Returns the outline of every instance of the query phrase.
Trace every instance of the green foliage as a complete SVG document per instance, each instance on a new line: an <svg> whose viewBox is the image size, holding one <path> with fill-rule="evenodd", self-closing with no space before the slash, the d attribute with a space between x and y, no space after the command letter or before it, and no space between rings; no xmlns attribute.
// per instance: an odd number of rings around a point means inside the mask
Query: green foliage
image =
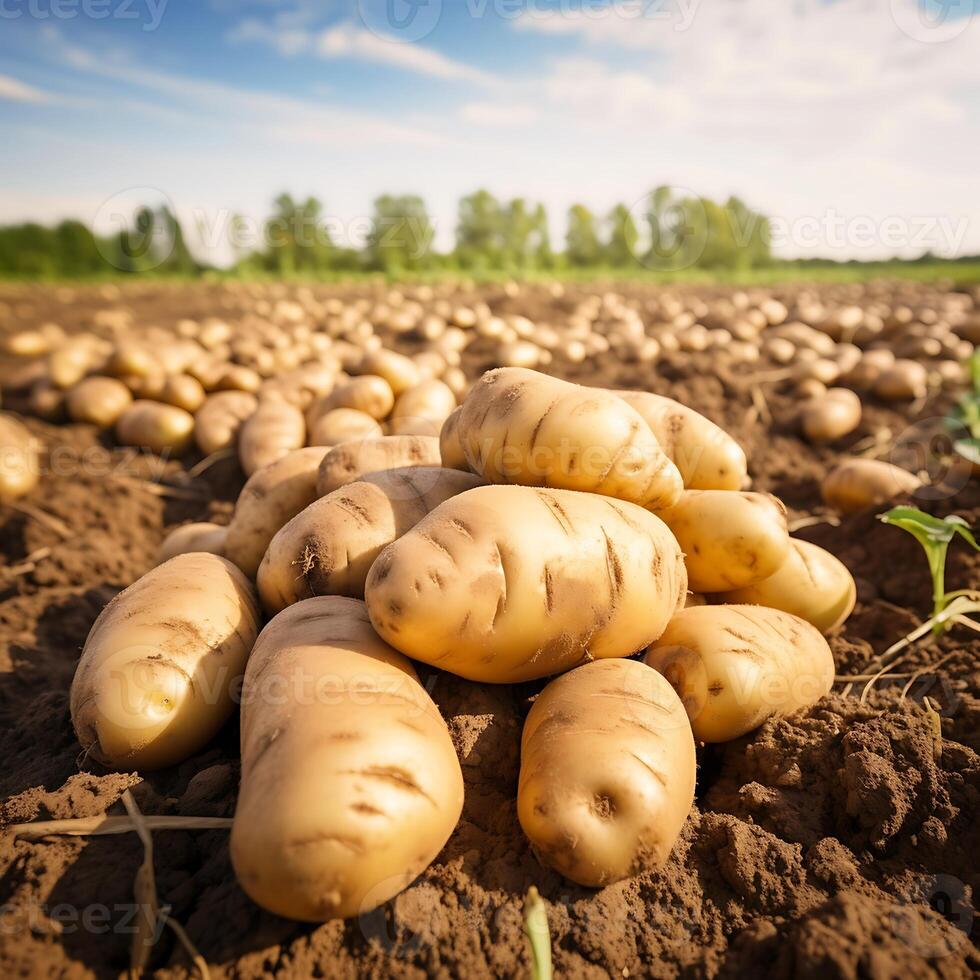
<svg viewBox="0 0 980 980"><path fill-rule="evenodd" d="M391 275L418 271L431 267L434 229L421 197L411 195L401 196L383 195L375 200L372 227L367 239L366 250L368 261L371 267Z"/></svg>
<svg viewBox="0 0 980 980"><path fill-rule="evenodd" d="M610 212L606 220L608 230L606 240L603 247L603 253L606 264L614 268L625 268L636 264L639 238L639 233L631 211L623 204L618 204Z"/></svg>
<svg viewBox="0 0 980 980"><path fill-rule="evenodd" d="M552 954L550 932L548 924L546 907L536 887L530 886L524 904L524 931L530 943L532 958L531 980L552 980Z"/></svg>
<svg viewBox="0 0 980 980"><path fill-rule="evenodd" d="M581 204L575 204L568 211L568 226L566 236L566 258L570 265L580 267L594 267L601 264L602 252L594 216L590 210Z"/></svg>
<svg viewBox="0 0 980 980"><path fill-rule="evenodd" d="M933 618L939 617L953 599L963 594L958 592L949 593L945 592L945 569L948 547L957 534L976 550L980 548L966 521L957 515L952 515L944 519L938 518L911 507L900 506L878 516L884 523L899 527L912 535L919 542L926 554L933 585ZM940 619L933 628L936 633L941 632L950 625Z"/></svg>
<svg viewBox="0 0 980 980"><path fill-rule="evenodd" d="M955 435L954 444L954 451L973 464L980 467L980 348L974 350L967 363L967 367L971 385L970 391L963 395L947 420Z"/></svg>

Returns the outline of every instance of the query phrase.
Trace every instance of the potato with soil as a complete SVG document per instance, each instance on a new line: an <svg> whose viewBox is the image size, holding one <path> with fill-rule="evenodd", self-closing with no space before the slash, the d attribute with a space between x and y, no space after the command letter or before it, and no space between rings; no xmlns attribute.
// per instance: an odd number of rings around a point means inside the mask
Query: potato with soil
<svg viewBox="0 0 980 980"><path fill-rule="evenodd" d="M826 503L842 513L850 514L881 505L901 496L915 493L922 485L918 478L904 469L881 460L855 458L844 460L828 473L821 485L821 495Z"/></svg>
<svg viewBox="0 0 980 980"><path fill-rule="evenodd" d="M68 414L72 421L96 425L100 428L108 428L114 425L122 414L133 402L132 394L125 384L115 378L94 376L82 380L66 393L66 405Z"/></svg>
<svg viewBox="0 0 980 980"><path fill-rule="evenodd" d="M693 805L696 775L695 745L685 707L661 674L636 661L617 659L588 663L550 682L536 699L524 725L517 804L519 821L539 860L580 885L598 888L664 865Z"/></svg>
<svg viewBox="0 0 980 980"><path fill-rule="evenodd" d="M408 389L398 396L391 414L390 427L392 434L409 434L437 437L446 418L456 409L456 397L452 390L443 382L435 379L430 379Z"/></svg>
<svg viewBox="0 0 980 980"><path fill-rule="evenodd" d="M826 634L838 628L853 611L856 600L856 587L853 577L845 565L833 555L816 545L806 541L792 540L788 558L773 575L752 585L715 596L723 603L760 605L790 613L804 619Z"/></svg>
<svg viewBox="0 0 980 980"><path fill-rule="evenodd" d="M39 443L27 428L14 416L0 413L0 501L11 501L28 493L37 485L40 475Z"/></svg>
<svg viewBox="0 0 980 980"><path fill-rule="evenodd" d="M306 427L302 410L287 402L269 399L260 402L255 412L243 423L239 436L239 456L243 472L249 477L263 467L270 465L290 452L303 447L306 439Z"/></svg>
<svg viewBox="0 0 980 980"><path fill-rule="evenodd" d="M222 556L228 528L212 522L197 522L182 525L169 533L162 542L157 554L156 565L160 565L179 555L194 552L204 552Z"/></svg>
<svg viewBox="0 0 980 980"><path fill-rule="evenodd" d="M342 443L330 448L322 460L317 477L317 496L324 496L344 485L356 481L366 474L410 466L441 466L440 444L435 437L407 435L403 436L386 436Z"/></svg>
<svg viewBox="0 0 980 980"><path fill-rule="evenodd" d="M362 480L345 485L309 505L274 535L258 569L257 584L265 609L274 613L299 600L321 595L340 595L363 599L365 579L376 557L385 547L412 528L432 510L451 497L483 484L477 476L439 467L409 467L366 474Z"/></svg>
<svg viewBox="0 0 980 980"><path fill-rule="evenodd" d="M195 414L195 440L201 452L206 456L235 445L242 425L257 409L258 401L254 394L242 391L223 391L209 395Z"/></svg>
<svg viewBox="0 0 980 980"><path fill-rule="evenodd" d="M675 536L685 557L691 589L696 592L725 592L761 581L776 572L788 556L790 545L785 508L779 500L770 494L747 492L685 490L676 506L656 512Z"/></svg>
<svg viewBox="0 0 980 980"><path fill-rule="evenodd" d="M239 495L227 532L223 554L253 579L270 542L277 532L320 495L316 487L318 469L328 449L324 447L308 447L290 452L276 461L256 471L248 480Z"/></svg>
<svg viewBox="0 0 980 980"><path fill-rule="evenodd" d="M417 365L410 358L391 350L382 348L365 355L359 367L359 373L380 377L387 382L392 392L396 398L405 391L420 383L422 379Z"/></svg>
<svg viewBox="0 0 980 980"><path fill-rule="evenodd" d="M391 387L384 378L371 375L363 375L352 379L338 386L329 394L315 402L308 411L307 420L311 427L323 416L329 412L338 409L350 409L366 414L376 421L385 419L391 411L395 400Z"/></svg>
<svg viewBox="0 0 980 980"><path fill-rule="evenodd" d="M355 409L345 408L337 408L329 411L315 420L310 427L308 440L310 445L334 446L342 443L360 439L377 438L383 436L383 430L376 420L371 416Z"/></svg>
<svg viewBox="0 0 980 980"><path fill-rule="evenodd" d="M645 420L666 454L679 470L685 489L741 490L748 484L747 461L744 451L730 435L710 420L684 405L669 398L642 391L617 390L612 392L636 410Z"/></svg>
<svg viewBox="0 0 980 980"><path fill-rule="evenodd" d="M215 555L196 552L176 556L141 577L107 605L89 632L72 684L70 699L71 722L86 753L101 764L114 769L154 770L179 763L207 744L234 711L233 695L259 628L259 612L251 585L233 564Z"/></svg>
<svg viewBox="0 0 980 980"><path fill-rule="evenodd" d="M577 667L588 660L631 655L659 636L676 608L682 606L688 589L682 553L666 525L650 512L621 500L570 491L492 485L472 490L444 503L381 554L368 574L365 593L373 624L383 638L408 656L472 680L513 684Z"/></svg>
<svg viewBox="0 0 980 980"><path fill-rule="evenodd" d="M540 486L602 494L650 507L671 506L678 498L683 487L680 475L641 416L618 397L600 389L589 389L522 368L500 368L485 373L464 401L456 429L471 469L492 483Z"/></svg>
<svg viewBox="0 0 980 980"><path fill-rule="evenodd" d="M459 406L449 415L443 424L439 436L439 442L441 462L443 466L464 471L469 471L469 464L462 446L459 431L459 423L463 406Z"/></svg>
<svg viewBox="0 0 980 980"><path fill-rule="evenodd" d="M801 618L779 610L754 605L723 605L687 608L677 614L660 637L646 652L645 662L663 674L681 698L690 717L695 739L706 742L725 742L749 732L774 715L785 715L816 703L830 691L836 670L829 646L820 631Z"/></svg>
<svg viewBox="0 0 980 980"><path fill-rule="evenodd" d="M371 627L363 602L337 597L318 597L296 604L274 618L261 633L250 658L243 686L241 732L242 777L230 842L232 864L241 887L258 904L279 915L310 922L358 916L380 906L402 890L434 860L450 836L461 814L464 790L461 770L445 721L419 681L409 661L380 640Z"/></svg>
<svg viewBox="0 0 980 980"><path fill-rule="evenodd" d="M862 406L860 398L850 389L842 388L830 388L824 395L812 399L803 406L800 417L801 425L805 437L812 442L829 442L842 438L855 430L860 424L862 416Z"/></svg>
<svg viewBox="0 0 980 980"><path fill-rule="evenodd" d="M153 401L137 400L119 416L115 426L116 437L121 445L141 448L159 454L181 454L189 447L194 437L195 419L191 414L177 407Z"/></svg>

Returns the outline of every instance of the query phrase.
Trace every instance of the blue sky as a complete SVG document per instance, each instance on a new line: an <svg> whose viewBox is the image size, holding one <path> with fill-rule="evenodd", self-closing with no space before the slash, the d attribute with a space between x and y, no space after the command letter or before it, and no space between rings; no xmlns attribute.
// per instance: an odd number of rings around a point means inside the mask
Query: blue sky
<svg viewBox="0 0 980 980"><path fill-rule="evenodd" d="M851 256L980 252L980 0L928 0L696 0L257 0L0 0L0 120L6 143L0 158L0 221L76 216L104 227L140 197L165 196L189 225L198 250L219 261L227 257L227 216L236 211L259 219L281 189L322 199L338 235L356 241L379 192L419 192L434 214L439 244L450 244L458 197L482 185L502 197L521 195L546 203L557 235L568 205L579 200L603 214L619 200L633 206L653 185L668 184L721 198L734 192L775 219L779 254Z"/></svg>

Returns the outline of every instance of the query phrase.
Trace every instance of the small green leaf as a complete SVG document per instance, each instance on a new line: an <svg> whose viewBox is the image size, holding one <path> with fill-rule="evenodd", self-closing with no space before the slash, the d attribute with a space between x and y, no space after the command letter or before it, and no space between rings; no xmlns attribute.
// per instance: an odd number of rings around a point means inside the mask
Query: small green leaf
<svg viewBox="0 0 980 980"><path fill-rule="evenodd" d="M524 930L529 940L532 954L532 980L552 980L552 955L550 933L548 924L546 906L536 887L530 886L524 904Z"/></svg>
<svg viewBox="0 0 980 980"><path fill-rule="evenodd" d="M885 523L898 526L909 532L926 547L931 543L949 543L958 531L958 524L970 529L963 519L955 516L944 520L925 513L915 507L899 506L878 517Z"/></svg>

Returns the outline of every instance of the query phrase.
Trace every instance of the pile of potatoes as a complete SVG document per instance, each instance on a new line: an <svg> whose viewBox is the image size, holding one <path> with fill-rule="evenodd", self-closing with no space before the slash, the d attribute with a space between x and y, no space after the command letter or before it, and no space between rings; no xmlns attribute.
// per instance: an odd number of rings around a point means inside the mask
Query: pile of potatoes
<svg viewBox="0 0 980 980"><path fill-rule="evenodd" d="M790 538L780 501L749 489L745 453L723 430L683 405L652 394L587 388L516 366L488 371L446 416L438 435L371 430L334 445L282 447L280 428L268 427L273 454L257 434L250 450L266 461L249 476L228 525L184 525L163 542L159 564L107 605L85 643L71 692L72 723L88 757L110 768L143 770L175 765L203 747L240 704L242 772L230 852L239 883L256 902L276 913L307 921L361 915L396 895L436 857L462 813L464 783L448 728L416 672L416 663L480 683L544 682L523 728L517 806L520 825L541 862L577 883L599 887L664 865L695 798L696 743L733 740L774 716L811 705L830 690L835 666L824 634L838 628L854 606L855 584L843 564L822 549ZM332 402L327 410L365 411L361 405Z"/></svg>

